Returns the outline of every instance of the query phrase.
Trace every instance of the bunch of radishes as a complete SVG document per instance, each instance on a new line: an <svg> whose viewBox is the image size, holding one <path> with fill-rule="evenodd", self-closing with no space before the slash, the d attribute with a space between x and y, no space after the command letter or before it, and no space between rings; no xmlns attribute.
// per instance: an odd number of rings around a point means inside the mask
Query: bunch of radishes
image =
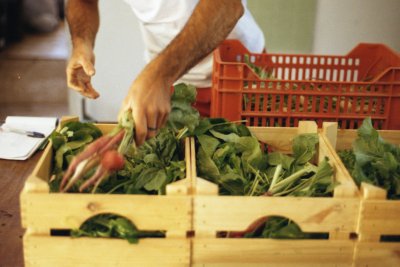
<svg viewBox="0 0 400 267"><path fill-rule="evenodd" d="M60 192L67 192L78 180L83 178L86 173L95 168L94 174L89 178L79 187L79 191L81 192L94 185L92 192L95 191L99 184L113 172L123 169L125 160L124 155L130 146L135 146L133 141L134 129L134 125L131 112L127 111L124 115L119 124L112 132L99 138L95 141L87 146L84 151L74 157L63 177L60 186Z"/></svg>

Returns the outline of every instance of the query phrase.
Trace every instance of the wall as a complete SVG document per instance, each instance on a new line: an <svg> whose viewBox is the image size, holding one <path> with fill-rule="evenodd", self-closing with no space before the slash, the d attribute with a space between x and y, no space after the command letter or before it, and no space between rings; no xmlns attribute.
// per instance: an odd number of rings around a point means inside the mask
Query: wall
<svg viewBox="0 0 400 267"><path fill-rule="evenodd" d="M400 52L400 0L337 0L333 1L329 0L319 0L317 4L317 11L314 40L314 45L313 52L317 54L345 54L360 42L383 43Z"/></svg>
<svg viewBox="0 0 400 267"><path fill-rule="evenodd" d="M269 52L290 53L308 53L312 52L316 8L317 0L259 0L248 0L247 5L249 9L262 29L265 35L267 49Z"/></svg>
<svg viewBox="0 0 400 267"><path fill-rule="evenodd" d="M94 87L100 92L100 97L95 100L86 99L86 111L90 117L98 121L116 121L121 104L126 94L131 83L144 65L143 53L144 48L138 22L135 15L127 4L121 0L116 1L99 1L100 17L100 26L96 41L95 49L96 61L95 66L96 70L96 74L92 80ZM70 91L70 108L71 114L77 114L82 118L81 102L82 98L77 93Z"/></svg>

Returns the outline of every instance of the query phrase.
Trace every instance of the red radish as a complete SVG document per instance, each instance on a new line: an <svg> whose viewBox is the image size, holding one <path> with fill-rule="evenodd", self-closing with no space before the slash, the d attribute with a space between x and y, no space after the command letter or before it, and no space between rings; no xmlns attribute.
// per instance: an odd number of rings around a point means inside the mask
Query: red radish
<svg viewBox="0 0 400 267"><path fill-rule="evenodd" d="M96 153L108 143L113 138L110 136L102 136L86 147L84 151L74 157L63 177L60 186L61 191L63 191L63 189L68 180L74 173L79 163L92 156Z"/></svg>
<svg viewBox="0 0 400 267"><path fill-rule="evenodd" d="M106 152L102 158L101 163L102 167L108 171L114 171L122 169L124 166L124 159L123 155L119 153L115 150L110 150Z"/></svg>
<svg viewBox="0 0 400 267"><path fill-rule="evenodd" d="M64 176L61 182L60 187L60 191L64 192L70 188L76 180L82 176L79 172L77 175L75 175L78 165L82 163L85 165L91 163L99 162L95 159L100 156L101 160L105 154L115 148L122 140L125 134L125 130L121 130L113 136L103 136L98 139L94 142L87 146L84 151L76 156L71 163ZM90 183L88 181L84 183L85 186L81 186L82 191L88 186L102 178L112 170L100 165L94 176L89 179ZM87 171L88 168L81 166L80 172ZM76 178L72 181L68 182L71 177ZM124 164L122 155L121 154L122 160L122 168ZM109 165L107 166L113 167L113 165ZM118 153L117 151L114 152Z"/></svg>
<svg viewBox="0 0 400 267"><path fill-rule="evenodd" d="M95 187L112 172L115 171L119 170L123 168L125 163L123 155L118 152L119 151L113 150L107 150L102 156L102 158L100 164L93 175L80 186L79 191L81 192L90 186L94 184L95 184Z"/></svg>
<svg viewBox="0 0 400 267"><path fill-rule="evenodd" d="M100 149L98 153L101 155L105 153L107 151L113 149L113 147L119 144L122 140L124 136L125 132L125 130L121 130L114 136L112 138L105 146Z"/></svg>

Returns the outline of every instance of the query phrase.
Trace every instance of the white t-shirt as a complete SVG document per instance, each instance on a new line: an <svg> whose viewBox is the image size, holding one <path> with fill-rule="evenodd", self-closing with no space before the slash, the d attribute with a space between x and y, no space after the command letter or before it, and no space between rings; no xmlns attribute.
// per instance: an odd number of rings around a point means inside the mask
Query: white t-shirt
<svg viewBox="0 0 400 267"><path fill-rule="evenodd" d="M199 0L124 0L129 4L139 20L145 46L145 60L148 62L163 50L182 29L191 15ZM264 48L264 36L261 30L246 7L246 1L242 1L245 11L243 15L227 38L228 39L239 39L252 53L260 53ZM197 87L209 87L211 84L212 58L212 54L210 54L176 82L183 82L192 84Z"/></svg>

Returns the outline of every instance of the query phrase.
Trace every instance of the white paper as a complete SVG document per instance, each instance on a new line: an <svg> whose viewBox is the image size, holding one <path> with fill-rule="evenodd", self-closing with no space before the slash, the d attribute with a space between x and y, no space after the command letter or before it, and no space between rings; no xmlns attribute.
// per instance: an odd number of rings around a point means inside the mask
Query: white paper
<svg viewBox="0 0 400 267"><path fill-rule="evenodd" d="M44 141L52 132L55 128L57 123L57 118L49 117L32 117L12 116L8 116L1 128L5 130L0 130L0 158L4 159L19 160L24 160L30 157L40 146ZM12 128L43 133L46 136L43 138L36 138L17 133L7 131L7 128Z"/></svg>

